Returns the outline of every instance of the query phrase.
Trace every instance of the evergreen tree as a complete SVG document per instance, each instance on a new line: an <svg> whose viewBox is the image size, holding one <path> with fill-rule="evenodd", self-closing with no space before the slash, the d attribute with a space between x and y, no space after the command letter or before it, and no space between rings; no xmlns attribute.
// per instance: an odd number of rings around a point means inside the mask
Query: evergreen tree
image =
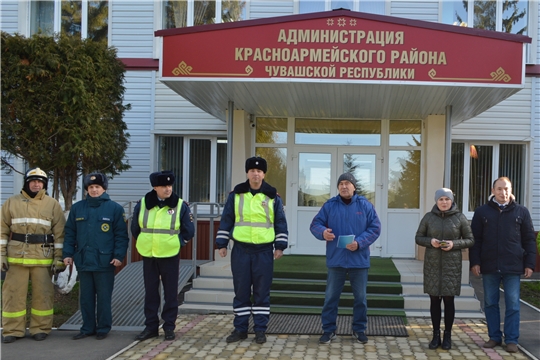
<svg viewBox="0 0 540 360"><path fill-rule="evenodd" d="M11 161L13 156L24 159L31 167L40 166L54 181L53 196L58 198L60 190L65 200L65 210L69 210L76 190L78 177L85 172L100 171L109 175L116 175L130 167L124 159L129 142L126 124L123 120L124 112L130 108L130 104L123 104L125 67L117 58L115 49L107 47L106 42L96 42L89 39L82 40L76 36L58 35L51 37L38 34L28 38L17 34L12 36L2 31L1 36L1 101L1 148L6 156L2 156L2 167L14 169Z"/></svg>

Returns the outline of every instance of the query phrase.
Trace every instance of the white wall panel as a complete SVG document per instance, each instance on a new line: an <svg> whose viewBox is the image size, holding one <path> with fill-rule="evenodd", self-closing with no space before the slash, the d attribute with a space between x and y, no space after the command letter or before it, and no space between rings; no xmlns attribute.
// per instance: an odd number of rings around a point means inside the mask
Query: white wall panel
<svg viewBox="0 0 540 360"><path fill-rule="evenodd" d="M249 19L255 19L291 15L294 13L293 0L271 0L273 1L265 0L267 1L259 0L253 0L248 3L250 7Z"/></svg>
<svg viewBox="0 0 540 360"><path fill-rule="evenodd" d="M470 139L475 140L520 141L531 137L531 78L527 78L525 88L502 102L476 117L465 121L455 126L452 130L452 138L463 140Z"/></svg>
<svg viewBox="0 0 540 360"><path fill-rule="evenodd" d="M210 132L222 132L225 136L227 128L226 123L201 110L160 82L156 81L155 121L155 133L171 133L184 134L196 132L200 134L204 134Z"/></svg>
<svg viewBox="0 0 540 360"><path fill-rule="evenodd" d="M126 155L127 160L132 168L117 176L110 181L108 193L114 201L121 203L138 200L147 192L151 189L148 176L153 170L153 161L151 161L151 140L153 136L152 132L153 96L153 87L154 77L152 71L127 71L125 84L126 90L124 97L124 103L131 103L131 109L125 113L124 120L128 127L130 145L127 150Z"/></svg>
<svg viewBox="0 0 540 360"><path fill-rule="evenodd" d="M392 0L391 3L391 11L389 15L404 18L436 22L438 21L439 7L439 1L414 1Z"/></svg>
<svg viewBox="0 0 540 360"><path fill-rule="evenodd" d="M111 29L111 46L118 48L118 57L123 58L152 58L153 54L154 26L154 1L150 0L126 1L110 1L110 8L112 12Z"/></svg>
<svg viewBox="0 0 540 360"><path fill-rule="evenodd" d="M20 189L16 190L14 188L14 176L15 176L13 172L9 173L1 169L0 174L1 183L0 181L0 203L2 204L10 197L20 191ZM4 152L2 152L2 156L4 156Z"/></svg>
<svg viewBox="0 0 540 360"><path fill-rule="evenodd" d="M533 223L536 231L540 231L540 78L535 78L535 88L533 113L534 119L533 117L534 145L533 153L534 153L533 163L532 205L530 210L533 219Z"/></svg>
<svg viewBox="0 0 540 360"><path fill-rule="evenodd" d="M4 0L0 2L0 28L1 30L12 34L18 31L18 8L19 4L18 1Z"/></svg>

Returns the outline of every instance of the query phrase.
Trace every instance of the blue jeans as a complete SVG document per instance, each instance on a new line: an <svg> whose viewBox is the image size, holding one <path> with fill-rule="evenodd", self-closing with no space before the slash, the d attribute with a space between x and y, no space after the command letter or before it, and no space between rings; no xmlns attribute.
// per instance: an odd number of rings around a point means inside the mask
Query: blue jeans
<svg viewBox="0 0 540 360"><path fill-rule="evenodd" d="M365 332L367 327L367 298L366 298L368 274L368 268L359 269L359 268L348 269L344 268L328 268L327 284L325 295L325 300L321 316L323 332L334 332L337 328L336 323L338 312L338 306L340 298L345 282L348 273L354 297L353 318L352 330L358 333Z"/></svg>
<svg viewBox="0 0 540 360"><path fill-rule="evenodd" d="M520 310L520 275L514 274L505 274L493 273L491 274L483 274L484 302L486 319L488 328L488 334L490 339L498 342L502 341L502 333L500 329L500 315L499 302L500 296L499 287L501 280L504 288L505 306L504 330L505 344L513 343L517 345L519 336Z"/></svg>

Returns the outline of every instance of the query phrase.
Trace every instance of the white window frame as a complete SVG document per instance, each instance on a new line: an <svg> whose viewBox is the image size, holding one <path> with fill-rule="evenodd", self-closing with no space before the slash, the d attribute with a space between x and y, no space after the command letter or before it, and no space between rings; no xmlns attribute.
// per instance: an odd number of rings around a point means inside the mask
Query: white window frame
<svg viewBox="0 0 540 360"><path fill-rule="evenodd" d="M539 2L536 0L528 0L528 5L529 5L527 17L528 17L527 21L527 36L532 38L532 44L526 44L526 53L525 55L527 64L536 64L536 56L538 44L537 45L538 29L538 20ZM504 0L494 0L496 3L496 31L501 32L502 30L502 21L503 11L502 6ZM473 29L474 13L474 1L468 1L467 16L467 26ZM439 7L440 11L439 22L442 22L443 15L442 10L443 6L443 2L453 1L451 0L440 0L440 5Z"/></svg>
<svg viewBox="0 0 540 360"><path fill-rule="evenodd" d="M79 0L82 2L81 7L82 12L81 17L81 38L86 39L88 35L88 0ZM53 31L55 33L60 33L61 29L61 4L62 0L54 0L54 8ZM32 1L28 1L27 3L21 3L25 5L26 15L26 26L25 33L29 36L31 35L30 31L31 27L31 11ZM108 31L107 36L108 46L110 46L111 42L112 2L114 0L108 0L109 5L108 12Z"/></svg>

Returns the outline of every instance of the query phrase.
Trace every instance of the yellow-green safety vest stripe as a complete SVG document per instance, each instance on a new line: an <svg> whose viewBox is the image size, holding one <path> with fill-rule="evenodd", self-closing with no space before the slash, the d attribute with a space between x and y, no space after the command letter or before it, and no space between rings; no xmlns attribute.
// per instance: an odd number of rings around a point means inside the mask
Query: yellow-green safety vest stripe
<svg viewBox="0 0 540 360"><path fill-rule="evenodd" d="M275 239L274 220L274 200L270 198L262 193L258 193L254 195L250 193L235 194L235 223L233 232L233 236L235 240L247 243L256 244L272 243Z"/></svg>
<svg viewBox="0 0 540 360"><path fill-rule="evenodd" d="M149 210L145 207L145 201L144 197L141 201L140 211L138 220L141 231L137 239L136 247L140 254L147 257L170 257L178 254L180 247L180 241L179 237L181 224L180 216L181 208L183 202L181 198L175 208L163 207L164 208L155 207Z"/></svg>

